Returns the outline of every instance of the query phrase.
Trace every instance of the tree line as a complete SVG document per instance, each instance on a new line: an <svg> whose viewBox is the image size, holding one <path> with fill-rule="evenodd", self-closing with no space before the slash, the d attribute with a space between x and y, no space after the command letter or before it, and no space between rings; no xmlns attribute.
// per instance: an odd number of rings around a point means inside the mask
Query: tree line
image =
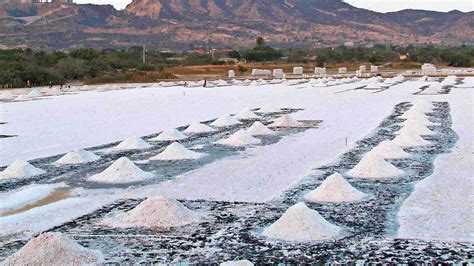
<svg viewBox="0 0 474 266"><path fill-rule="evenodd" d="M262 37L257 37L255 47L248 49L228 49L224 52L216 53L200 52L202 53L190 52L173 53L150 49L146 50L146 64L143 63L142 52L142 47L132 47L124 50L79 48L68 51L35 51L31 49L0 49L0 87L23 87L28 81L35 86L65 83L76 80L93 79L113 81L115 77L120 76L117 80L123 81L135 75L146 75L143 73L155 73L149 78L174 78L173 74L165 71L166 67L218 64L235 64L235 61L226 61L222 58L233 58L239 63L239 69L246 69L240 62L276 62L313 63L318 66L329 66L333 64L352 62L370 62L374 64L380 64L400 61L400 55L406 55L406 62L442 64L457 67L470 67L474 65L474 47L469 45L453 46L395 46L378 44L372 47L348 47L276 49L267 44Z"/></svg>

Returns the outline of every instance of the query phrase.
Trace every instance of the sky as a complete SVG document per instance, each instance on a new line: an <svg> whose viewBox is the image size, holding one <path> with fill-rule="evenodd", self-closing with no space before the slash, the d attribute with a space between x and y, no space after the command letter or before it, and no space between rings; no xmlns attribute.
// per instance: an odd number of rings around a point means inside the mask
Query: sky
<svg viewBox="0 0 474 266"><path fill-rule="evenodd" d="M474 7L474 0L345 0L345 2L358 7L369 9L380 12L384 12L397 11L403 9L420 9L440 11L449 11L455 9L466 12L469 11L473 11ZM118 9L123 9L132 0L75 0L76 3L83 3L106 4L113 4Z"/></svg>

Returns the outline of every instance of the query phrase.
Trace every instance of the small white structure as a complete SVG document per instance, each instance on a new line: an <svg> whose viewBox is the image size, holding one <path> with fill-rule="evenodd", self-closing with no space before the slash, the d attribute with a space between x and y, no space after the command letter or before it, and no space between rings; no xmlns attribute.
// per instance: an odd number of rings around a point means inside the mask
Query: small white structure
<svg viewBox="0 0 474 266"><path fill-rule="evenodd" d="M283 69L273 69L273 77L276 78L281 79L285 78L286 74L283 71Z"/></svg>
<svg viewBox="0 0 474 266"><path fill-rule="evenodd" d="M378 73L379 71L379 67L375 65L371 65L370 70L371 73Z"/></svg>
<svg viewBox="0 0 474 266"><path fill-rule="evenodd" d="M326 75L326 68L322 67L316 67L314 71L314 74L319 77L325 77Z"/></svg>
<svg viewBox="0 0 474 266"><path fill-rule="evenodd" d="M367 70L366 66L365 65L361 65L360 67L359 65L359 70L361 73L365 73Z"/></svg>
<svg viewBox="0 0 474 266"><path fill-rule="evenodd" d="M236 76L235 71L233 70L229 70L228 73L228 78L235 78Z"/></svg>
<svg viewBox="0 0 474 266"><path fill-rule="evenodd" d="M252 69L252 71L251 75L254 76L268 76L272 75L272 71L271 70L259 69Z"/></svg>
<svg viewBox="0 0 474 266"><path fill-rule="evenodd" d="M437 69L436 68L434 65L429 63L426 63L422 65L421 69L421 73L424 75L431 75L436 74Z"/></svg>
<svg viewBox="0 0 474 266"><path fill-rule="evenodd" d="M345 67L341 67L343 68L339 68L338 71L339 74L346 74L347 72L347 68Z"/></svg>
<svg viewBox="0 0 474 266"><path fill-rule="evenodd" d="M293 67L293 74L296 75L303 75L304 71L303 67Z"/></svg>

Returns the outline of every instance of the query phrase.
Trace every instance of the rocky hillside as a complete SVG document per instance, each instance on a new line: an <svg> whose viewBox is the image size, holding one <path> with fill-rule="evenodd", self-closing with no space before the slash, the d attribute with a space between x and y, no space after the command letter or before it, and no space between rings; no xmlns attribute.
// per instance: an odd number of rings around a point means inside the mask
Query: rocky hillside
<svg viewBox="0 0 474 266"><path fill-rule="evenodd" d="M111 6L86 5L47 4L26 5L22 6L0 5L0 46L21 46L25 47L66 48L78 46L103 47L125 47L146 43L152 46L183 49L191 48L203 45L220 46L246 46L252 44L256 36L261 35L275 45L284 46L341 44L348 41L367 43L437 43L454 44L465 43L474 44L474 12L464 13L456 11L445 13L425 11L409 10L384 14L357 8L338 0L135 0L123 11L117 11Z"/></svg>

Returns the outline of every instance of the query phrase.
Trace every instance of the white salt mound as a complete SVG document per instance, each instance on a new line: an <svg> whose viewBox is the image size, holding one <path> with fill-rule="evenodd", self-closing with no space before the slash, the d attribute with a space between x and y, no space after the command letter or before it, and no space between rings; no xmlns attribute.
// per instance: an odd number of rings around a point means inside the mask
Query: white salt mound
<svg viewBox="0 0 474 266"><path fill-rule="evenodd" d="M20 94L22 95L18 95L15 99L15 101L27 101L31 99L28 95Z"/></svg>
<svg viewBox="0 0 474 266"><path fill-rule="evenodd" d="M155 156L149 159L152 160L194 160L199 159L205 156L207 154L195 152L188 149L181 144L176 142L175 142L171 144L165 149L165 150L156 156Z"/></svg>
<svg viewBox="0 0 474 266"><path fill-rule="evenodd" d="M292 242L303 242L318 241L332 239L339 237L343 231L341 228L328 222L316 211L310 209L303 203L298 203L287 210L278 220L263 231L263 235L269 238Z"/></svg>
<svg viewBox="0 0 474 266"><path fill-rule="evenodd" d="M14 96L9 92L3 92L5 93L1 93L0 96L0 100L3 100L8 101L13 100Z"/></svg>
<svg viewBox="0 0 474 266"><path fill-rule="evenodd" d="M412 156L408 153L404 151L401 147L394 142L389 140L387 140L382 142L370 151L369 153L374 154L376 154L381 157L385 159L400 159L411 158Z"/></svg>
<svg viewBox="0 0 474 266"><path fill-rule="evenodd" d="M190 210L174 199L171 199L161 196L146 199L133 209L125 213L120 214L104 222L115 227L129 228L134 227L158 229L164 229L183 226L201 222L201 217L195 212Z"/></svg>
<svg viewBox="0 0 474 266"><path fill-rule="evenodd" d="M137 167L134 163L127 158L123 157L116 161L101 173L92 176L88 178L88 181L103 183L116 183L120 184L137 182L145 180L153 177L153 173L146 172Z"/></svg>
<svg viewBox="0 0 474 266"><path fill-rule="evenodd" d="M257 115L253 112L253 111L247 108L242 110L234 116L236 117L234 118L244 120L258 119L261 117Z"/></svg>
<svg viewBox="0 0 474 266"><path fill-rule="evenodd" d="M36 89L34 89L27 94L28 96L33 98L36 97L40 97L44 95L39 91Z"/></svg>
<svg viewBox="0 0 474 266"><path fill-rule="evenodd" d="M73 151L68 153L56 161L55 164L61 165L80 164L97 161L101 158L92 152L86 151L81 149L79 150Z"/></svg>
<svg viewBox="0 0 474 266"><path fill-rule="evenodd" d="M217 119L213 122L212 121L211 126L216 127L224 127L231 126L239 124L241 124L241 122L236 119L236 118L229 115L226 115Z"/></svg>
<svg viewBox="0 0 474 266"><path fill-rule="evenodd" d="M62 233L56 232L51 232L47 233L44 233L33 239L15 253L7 258L1 265L44 265L53 266L76 265L101 265L104 261L104 255L99 251L86 248L80 245Z"/></svg>
<svg viewBox="0 0 474 266"><path fill-rule="evenodd" d="M424 114L422 114L415 112L408 112L410 113L406 113L406 115L399 117L406 120L405 122L407 125L412 124L418 124L428 126L432 125L436 125L436 124L428 120Z"/></svg>
<svg viewBox="0 0 474 266"><path fill-rule="evenodd" d="M380 155L372 153L367 153L355 167L347 173L350 176L359 178L376 179L390 178L403 176L405 173L384 159Z"/></svg>
<svg viewBox="0 0 474 266"><path fill-rule="evenodd" d="M116 146L112 149L118 151L137 150L141 150L151 148L152 146L141 138L129 138L121 142Z"/></svg>
<svg viewBox="0 0 474 266"><path fill-rule="evenodd" d="M52 88L48 90L47 91L45 94L45 95L52 96L56 96L61 94L62 93L59 89L52 87L54 88Z"/></svg>
<svg viewBox="0 0 474 266"><path fill-rule="evenodd" d="M158 136L152 139L154 141L173 141L182 140L187 138L188 137L176 129L172 129L174 130L165 131L161 132Z"/></svg>
<svg viewBox="0 0 474 266"><path fill-rule="evenodd" d="M364 88L370 90L375 90L382 89L384 86L384 84L378 83L370 83Z"/></svg>
<svg viewBox="0 0 474 266"><path fill-rule="evenodd" d="M229 137L230 138L220 140L215 143L217 144L236 147L260 144L261 140L252 136L252 135L245 130L241 129Z"/></svg>
<svg viewBox="0 0 474 266"><path fill-rule="evenodd" d="M256 111L258 113L268 114L271 113L278 113L282 111L281 109L274 106L265 106L261 108Z"/></svg>
<svg viewBox="0 0 474 266"><path fill-rule="evenodd" d="M287 114L284 115L278 118L271 124L270 123L270 127L300 127L304 125L303 123L296 120L294 118Z"/></svg>
<svg viewBox="0 0 474 266"><path fill-rule="evenodd" d="M428 112L432 111L433 107L433 103L429 101L425 100L416 100L412 102L412 107L410 110L412 109L417 110L421 112Z"/></svg>
<svg viewBox="0 0 474 266"><path fill-rule="evenodd" d="M411 120L408 120L402 123L403 127L400 131L399 134L403 131L409 130L419 135L435 135L436 133L432 131L424 125L420 123L411 123Z"/></svg>
<svg viewBox="0 0 474 266"><path fill-rule="evenodd" d="M343 176L338 173L334 173L328 177L323 181L319 187L305 195L305 200L311 202L352 202L359 201L365 199L367 195L353 187Z"/></svg>
<svg viewBox="0 0 474 266"><path fill-rule="evenodd" d="M20 160L18 159L8 166L5 170L0 173L0 179L16 179L27 178L37 176L46 173L44 170L35 167L28 162L26 161Z"/></svg>
<svg viewBox="0 0 474 266"><path fill-rule="evenodd" d="M251 261L247 260L239 260L237 261L228 261L221 263L220 262L220 266L252 266L254 265Z"/></svg>
<svg viewBox="0 0 474 266"><path fill-rule="evenodd" d="M421 92L419 93L422 94L439 94L441 92L442 88L443 87L441 83L436 82L431 84L428 87Z"/></svg>
<svg viewBox="0 0 474 266"><path fill-rule="evenodd" d="M430 145L432 143L422 138L418 133L408 130L404 130L400 131L398 136L393 140L393 142L402 147L418 147Z"/></svg>
<svg viewBox="0 0 474 266"><path fill-rule="evenodd" d="M254 136L269 135L270 135L276 132L270 129L260 122L258 121L257 121L253 123L251 127L246 130L249 133Z"/></svg>
<svg viewBox="0 0 474 266"><path fill-rule="evenodd" d="M198 122L190 125L183 132L187 134L202 133L208 133L216 131L216 130L209 126Z"/></svg>

